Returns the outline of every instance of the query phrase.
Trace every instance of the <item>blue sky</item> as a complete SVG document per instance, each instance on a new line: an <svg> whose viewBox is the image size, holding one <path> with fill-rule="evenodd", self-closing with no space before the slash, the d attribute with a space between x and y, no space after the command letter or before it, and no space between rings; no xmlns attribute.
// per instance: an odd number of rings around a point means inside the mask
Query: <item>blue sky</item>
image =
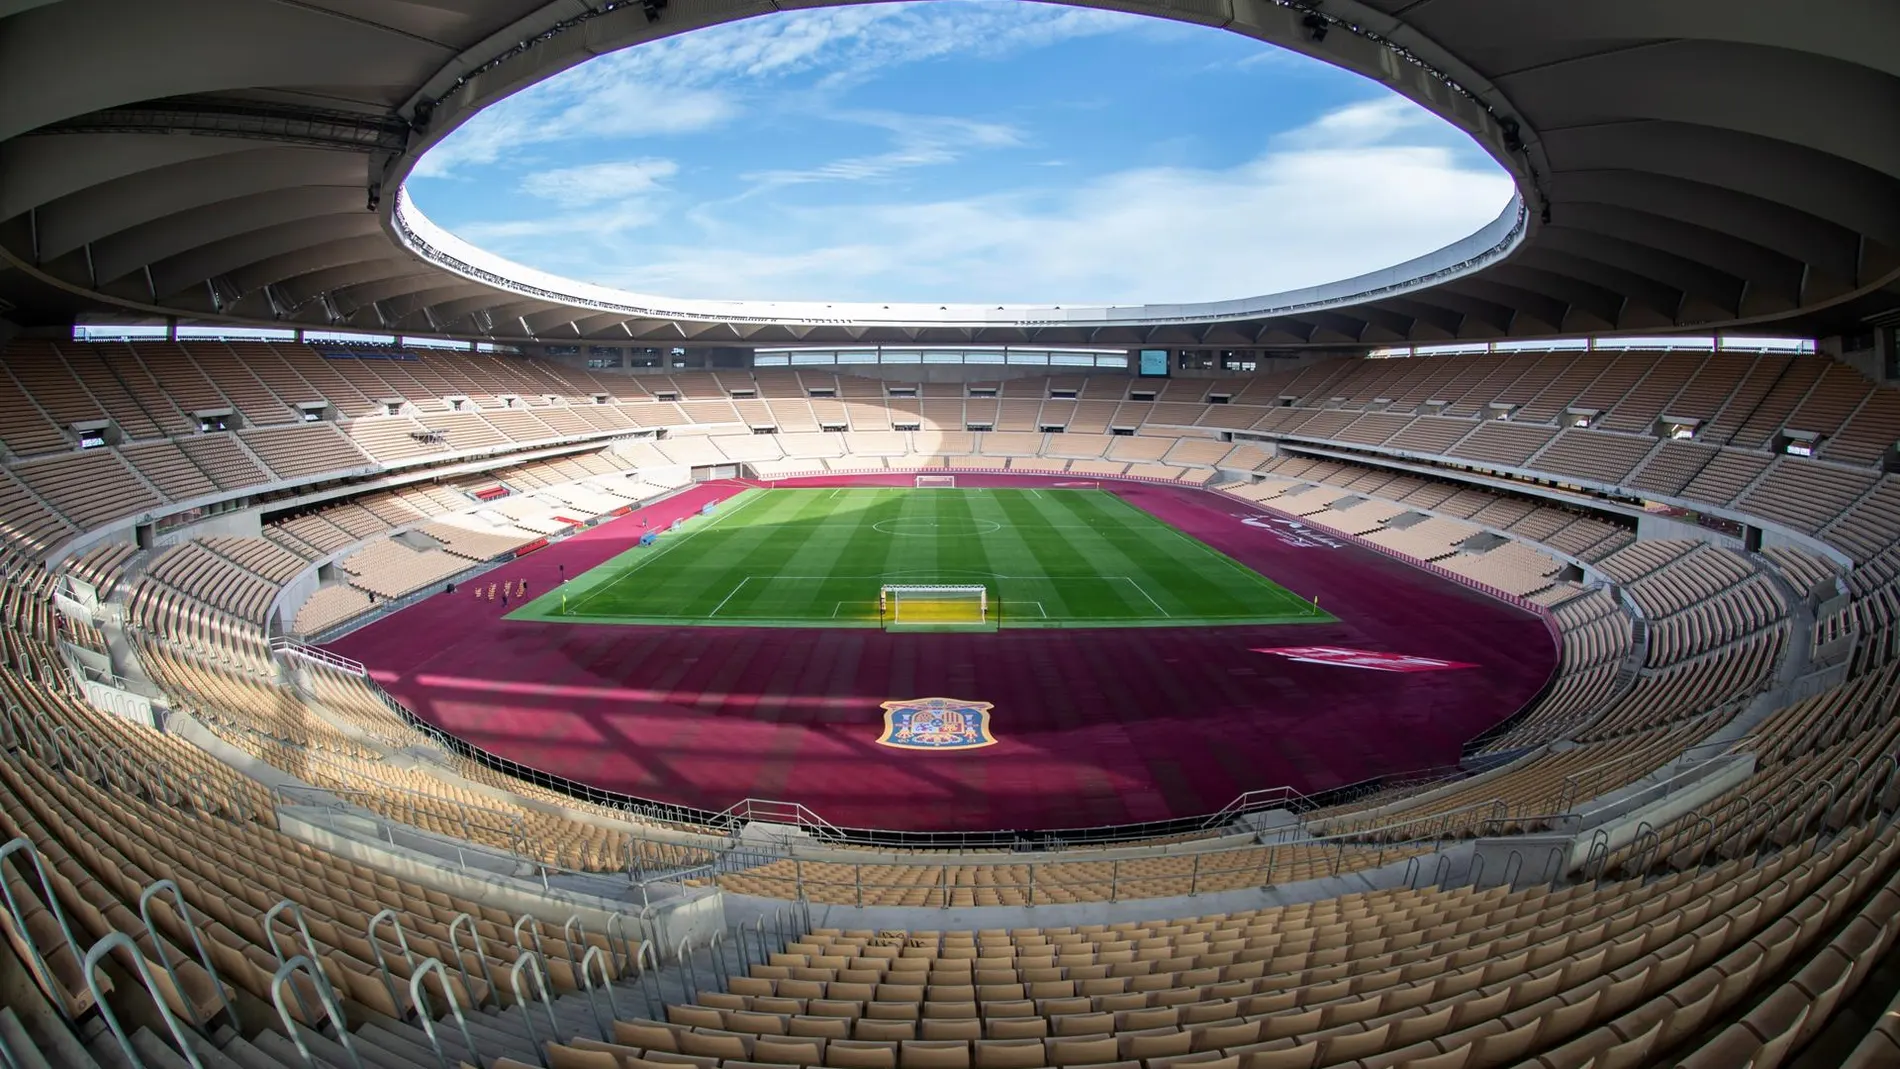
<svg viewBox="0 0 1900 1069"><path fill-rule="evenodd" d="M1063 304L1204 301L1256 295L1348 277L1428 252L1488 223L1510 198L1510 180L1461 133L1375 84L1309 59L1223 31L1117 13L1001 0L935 0L779 13L662 40L588 62L487 109L430 152L408 184L416 206L452 232L495 253L545 271L632 291L686 298Z"/></svg>

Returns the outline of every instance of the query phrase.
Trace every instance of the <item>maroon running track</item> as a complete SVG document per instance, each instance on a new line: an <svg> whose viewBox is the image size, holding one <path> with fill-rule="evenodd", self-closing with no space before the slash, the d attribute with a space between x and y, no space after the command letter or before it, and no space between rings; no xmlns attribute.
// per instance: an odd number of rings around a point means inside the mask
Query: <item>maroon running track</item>
<svg viewBox="0 0 1900 1069"><path fill-rule="evenodd" d="M988 634L894 634L862 629L670 628L504 621L504 609L469 594L437 595L337 640L330 649L368 664L374 677L423 718L507 759L611 791L719 811L746 797L799 801L836 826L972 831L1084 827L1198 815L1219 809L1245 790L1285 785L1307 793L1458 760L1461 743L1511 715L1536 695L1553 672L1557 652L1541 618L1358 545L1298 546L1242 518L1269 515L1227 495L1183 487L1107 481L1103 487L1322 605L1339 623L1229 628L1010 630ZM550 589L561 565L574 577L634 545L644 516L657 529L743 487L710 483L542 550L481 579L529 582L531 597ZM993 703L994 746L963 752L919 752L879 746L883 701L938 695ZM1473 663L1473 668L1400 674L1286 660L1254 648L1325 645ZM795 485L910 485L910 474L796 479ZM957 473L963 486L1046 486L1061 479Z"/></svg>

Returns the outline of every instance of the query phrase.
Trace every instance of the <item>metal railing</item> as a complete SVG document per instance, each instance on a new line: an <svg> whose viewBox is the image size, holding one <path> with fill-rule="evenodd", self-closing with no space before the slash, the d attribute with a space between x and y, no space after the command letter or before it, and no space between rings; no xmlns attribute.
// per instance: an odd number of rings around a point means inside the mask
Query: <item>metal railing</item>
<svg viewBox="0 0 1900 1069"><path fill-rule="evenodd" d="M959 832L913 831L837 827L799 803L749 798L723 811L712 811L601 789L494 754L422 719L365 673L338 668L361 679L362 685L395 717L445 750L487 768L577 800L624 813L629 821L675 825L685 830L732 838L748 819L797 824L820 841L833 844L896 847L955 847L1039 851L1077 845L1103 845L1207 832L1231 825L1248 814L1282 808L1303 812L1349 802L1370 793L1426 779L1454 778L1461 773L1448 767L1377 777L1306 796L1286 786L1250 791L1211 814L1134 823L1025 832L1012 830Z"/></svg>
<svg viewBox="0 0 1900 1069"><path fill-rule="evenodd" d="M494 856L515 868L530 870L545 890L551 889L555 878L571 877L593 881L625 877L626 885L640 894L642 905L650 905L654 888L666 888L674 895L691 895L689 880L709 881L733 866L717 862L668 868L662 874L649 873L637 850L641 846L678 845L630 836L627 868L614 872L586 870L564 866L543 857L521 823L502 827L483 825L478 830L517 835L514 847L486 845L472 833L476 826L465 824L465 835L458 839L364 805L351 806L350 797L374 797L374 793L355 789L279 785L273 788L274 802L314 809L332 833L347 834L338 821L350 818L373 825L379 839L392 846L414 848L415 844L401 842L400 836L435 844L437 849L423 851L446 860L451 851L460 872L497 872L496 868L479 864L470 854Z"/></svg>
<svg viewBox="0 0 1900 1069"><path fill-rule="evenodd" d="M300 642L281 636L270 638L269 648L274 654L296 657L322 664L328 667L367 679L367 668L362 662L336 654L324 648Z"/></svg>
<svg viewBox="0 0 1900 1069"><path fill-rule="evenodd" d="M1382 866L1398 859L1442 851L1450 841L1442 836L1370 841L1352 835L1236 847L1229 845L1192 851L1102 859L1025 860L974 862L920 858L900 862L813 860L798 856L760 854L757 865L776 864L776 871L752 871L752 879L768 885L767 895L797 901L859 906L883 904L879 895L888 892L910 900L901 904L944 908L981 902L978 896L1014 897L1025 906L1082 901L1118 901L1200 894L1325 878ZM964 871L981 869L982 883L964 882ZM1173 862L1172 871L1154 872L1156 862ZM958 902L966 893L972 902Z"/></svg>

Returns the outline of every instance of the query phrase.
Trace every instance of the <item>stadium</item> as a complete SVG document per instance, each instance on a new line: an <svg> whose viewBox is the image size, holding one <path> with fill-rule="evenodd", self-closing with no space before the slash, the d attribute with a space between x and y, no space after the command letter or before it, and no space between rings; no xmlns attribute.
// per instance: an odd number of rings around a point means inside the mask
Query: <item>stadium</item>
<svg viewBox="0 0 1900 1069"><path fill-rule="evenodd" d="M582 279L500 252L525 229L432 220L445 157L562 77L812 8L677 0L0 0L0 1049L4 1069L1071 1069L1599 1069L1900 1066L1900 192L1900 9L1861 0L1550 4L1480 0L1128 0L1114 13L1347 77L1443 125L1509 188L1505 207L1447 243L1268 292L1104 301L861 299L839 261L774 299ZM1310 182L1286 210L1357 235L1343 189ZM618 113L661 128L679 117L643 102ZM513 149L562 150L517 121ZM650 159L615 182L671 175Z"/></svg>

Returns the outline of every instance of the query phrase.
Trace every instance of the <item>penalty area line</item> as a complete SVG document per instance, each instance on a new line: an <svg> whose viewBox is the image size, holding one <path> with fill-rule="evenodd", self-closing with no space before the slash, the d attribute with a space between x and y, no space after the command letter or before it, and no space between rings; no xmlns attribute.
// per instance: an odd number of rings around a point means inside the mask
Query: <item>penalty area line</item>
<svg viewBox="0 0 1900 1069"><path fill-rule="evenodd" d="M1144 588L1132 578L1125 576L1117 577L1126 582L1147 600L1165 618L1171 618L1172 614L1168 613Z"/></svg>
<svg viewBox="0 0 1900 1069"><path fill-rule="evenodd" d="M715 608L708 613L706 618L711 619L748 583L752 577L748 576L742 579Z"/></svg>

